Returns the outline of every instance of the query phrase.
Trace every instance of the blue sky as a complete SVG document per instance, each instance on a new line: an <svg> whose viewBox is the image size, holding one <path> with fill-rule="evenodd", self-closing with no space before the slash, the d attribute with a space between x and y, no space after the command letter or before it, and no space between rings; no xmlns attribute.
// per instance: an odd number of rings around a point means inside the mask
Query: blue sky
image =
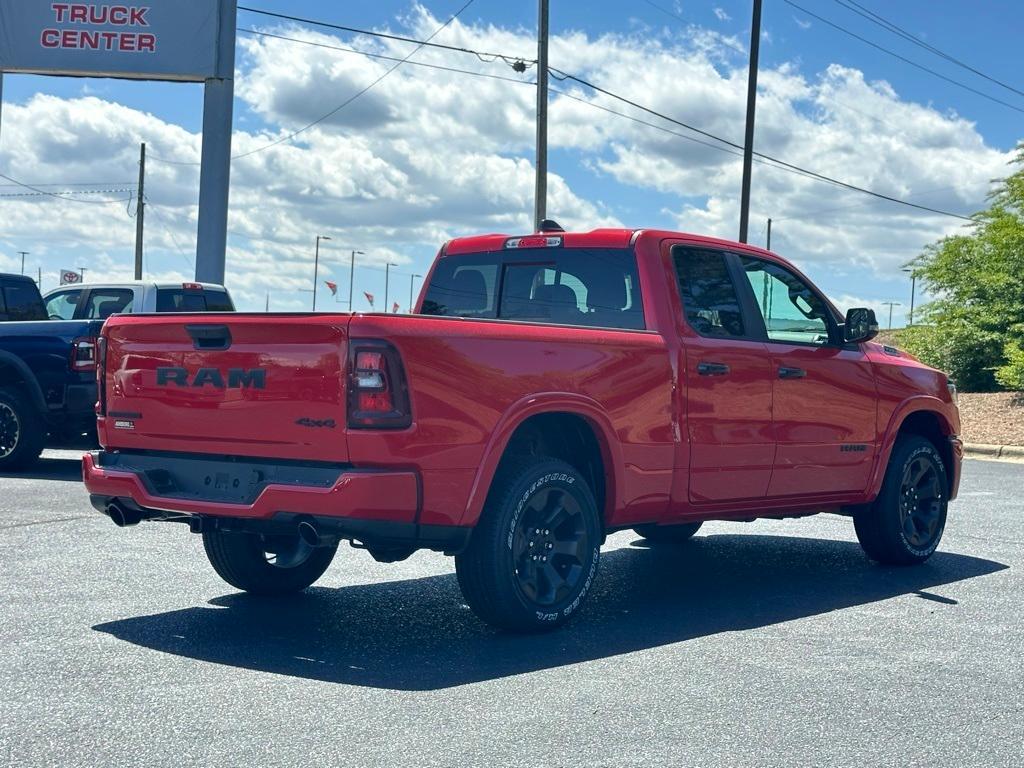
<svg viewBox="0 0 1024 768"><path fill-rule="evenodd" d="M1007 153L1022 137L1020 113L948 84L832 29L781 0L765 0L761 69L787 79L783 92L801 78L814 85L833 64L861 72L867 84L889 83L896 103L925 106L941 117L959 116L973 123L974 136L957 128L964 151L976 152L980 178L991 178L997 153ZM727 225L728 213L715 213L715 200L730 197L728 177L705 187L699 176L678 173L679 183L636 180L646 160L642 143L616 136L595 147L554 141L550 167L588 208L579 209L632 226L680 227L691 230ZM749 43L749 2L678 2L671 0L568 2L552 0L552 38L582 35L590 44L610 36L623 42L622 50L655 48L692 54L702 33L717 33L720 44L708 57L721 74L745 67L745 55L728 47ZM877 302L889 299L906 302L907 291L897 261L944 232L937 221L933 238L927 226L900 240L899 259L872 255L867 269L852 256L846 264L819 248L805 248L796 238L827 236L830 226L842 226L848 251L863 253L885 250L885 228L856 240L858 222L822 223L821 233L796 232L786 223L820 210L860 206L859 196L824 186L819 195L796 197L774 212L776 248L795 259L830 292ZM924 40L1024 91L1019 64L1019 30L1024 28L1024 5L1007 2L905 2L890 5L868 0L863 3ZM71 102L87 94L197 134L201 125L202 90L197 85L7 76L4 85L5 109L47 94ZM416 36L418 20L410 2L336 3L313 1L249 0L258 8ZM1024 108L1024 99L902 41L830 0L793 0L804 7L954 79ZM536 20L536 4L477 0L458 21L495 41L515 35L515 53L534 56L529 40ZM297 116L267 105L251 94L236 99L235 130L274 133L301 125ZM977 184L957 200L942 193L942 170L938 169L907 187L915 200L967 213L982 204L985 188ZM395 271L407 297L408 273L423 273L438 243L422 237L426 227L395 239ZM307 300L299 291L247 284L243 306L262 307L261 293L271 290L274 304L297 309ZM148 244L148 263L156 273L188 269L163 236ZM168 227L188 249L187 195L176 189L162 198L179 202L181 210L164 210ZM774 195L757 193L766 173L755 170L755 216L750 239L762 243L765 215L773 215ZM725 121L698 112L675 115L697 125L711 125L737 143L742 141L742 120ZM800 163L848 179L858 165L851 153L849 169L811 151ZM583 73L603 85L600 75L623 77L634 62L619 50L620 63L596 63ZM383 293L383 274L379 269L383 256L360 271L356 290ZM98 250L112 271L130 263L131 242ZM20 250L25 237L4 228L0 199L0 255ZM512 142L490 148L494 157L533 159L527 144ZM242 51L238 59L243 78L266 71L262 55ZM787 104L792 112L814 123L821 102L799 97ZM66 264L44 243L31 243L23 248L39 253L48 273ZM875 112L872 133L898 135L905 126ZM432 18L444 20L463 2L424 3ZM336 240L384 253L388 245L334 232ZM472 216L461 230L457 214L450 214L439 229L450 235L475 230ZM279 28L267 18L240 11L239 27ZM346 95L342 82L311 102L331 106ZM863 104L835 99L851 122L862 119ZM0 171L9 172L10 136L0 132ZM552 66L581 69L594 58L560 62L553 43ZM349 143L359 142L354 108L351 125L342 125ZM260 186L259 176L235 172L235 183ZM913 163L917 151L912 146L899 148L901 163ZM347 285L347 272L328 263L327 274ZM471 98L474 79L451 75ZM36 183L69 181L56 172L51 177L22 179ZM851 125L848 141L856 144L864 130ZM884 219L895 206L881 205L870 209ZM905 232L904 210L891 227ZM592 113L591 121L616 121L616 117ZM466 65L465 56L450 54L452 65ZM841 130L844 118L832 118L828 128ZM331 226L330 214L316 219L316 226ZM305 249L298 238L284 248ZM228 262L245 271L236 254ZM350 44L350 37L337 32L340 43ZM508 101L525 104L521 93ZM870 187L872 177L855 181ZM359 199L382 199L377 192ZM662 82L672 84L670 68ZM436 39L447 42L448 29ZM509 91L530 89L510 84Z"/></svg>

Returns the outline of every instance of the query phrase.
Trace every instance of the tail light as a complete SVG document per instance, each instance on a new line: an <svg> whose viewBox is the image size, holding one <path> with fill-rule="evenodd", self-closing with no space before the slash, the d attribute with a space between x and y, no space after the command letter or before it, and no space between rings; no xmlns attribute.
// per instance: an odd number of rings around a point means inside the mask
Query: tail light
<svg viewBox="0 0 1024 768"><path fill-rule="evenodd" d="M106 363L107 341L105 337L101 336L96 340L96 372L98 399L96 406L96 413L101 416L106 416L107 404L105 379L106 377Z"/></svg>
<svg viewBox="0 0 1024 768"><path fill-rule="evenodd" d="M351 340L349 351L348 424L352 429L400 429L409 427L412 421L408 388L404 368L397 350L388 342L376 340Z"/></svg>
<svg viewBox="0 0 1024 768"><path fill-rule="evenodd" d="M70 366L73 371L82 372L94 371L96 367L96 338L80 338L73 340L71 348Z"/></svg>

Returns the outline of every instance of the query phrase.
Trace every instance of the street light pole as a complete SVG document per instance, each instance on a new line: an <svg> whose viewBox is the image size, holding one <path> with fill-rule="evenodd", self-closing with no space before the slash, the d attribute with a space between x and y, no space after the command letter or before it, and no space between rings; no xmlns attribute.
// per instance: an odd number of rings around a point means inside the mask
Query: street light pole
<svg viewBox="0 0 1024 768"><path fill-rule="evenodd" d="M768 217L767 222L767 239L766 250L771 250L771 241L772 223L772 219Z"/></svg>
<svg viewBox="0 0 1024 768"><path fill-rule="evenodd" d="M912 278L912 288L908 322L909 327L913 325L913 319L915 302L916 288L916 273L913 269L905 268L901 271L910 273Z"/></svg>
<svg viewBox="0 0 1024 768"><path fill-rule="evenodd" d="M758 68L762 0L754 0L751 35L745 134L740 210L739 242L748 243L748 228L754 133Z"/></svg>
<svg viewBox="0 0 1024 768"><path fill-rule="evenodd" d="M332 240L328 236L316 235L315 258L315 263L313 285L313 289L312 312L316 311L317 288L318 278L319 250L321 240L328 241Z"/></svg>
<svg viewBox="0 0 1024 768"><path fill-rule="evenodd" d="M353 300L354 278L354 273L355 259L356 255L365 255L365 252L354 250L351 252L350 275L350 281L348 307L350 314L353 310Z"/></svg>
<svg viewBox="0 0 1024 768"><path fill-rule="evenodd" d="M541 222L547 217L546 207L547 187L547 160L548 86L549 75L548 68L549 6L549 0L538 0L538 50L537 73L536 135L534 231L541 231Z"/></svg>
<svg viewBox="0 0 1024 768"><path fill-rule="evenodd" d="M21 275L24 275L25 261L25 257L31 253L29 252L19 251L21 258Z"/></svg>
<svg viewBox="0 0 1024 768"><path fill-rule="evenodd" d="M410 293L409 308L409 312L411 315L413 311L414 293L414 282L416 278L421 277L421 275L413 274L410 280Z"/></svg>
<svg viewBox="0 0 1024 768"><path fill-rule="evenodd" d="M902 304L898 302L893 302L883 302L882 305L889 307L889 312L888 329L891 330L892 328L892 315L894 306L902 306Z"/></svg>
<svg viewBox="0 0 1024 768"><path fill-rule="evenodd" d="M385 285L384 310L386 314L387 312L389 297L389 270L392 265L390 262L386 262L385 279Z"/></svg>

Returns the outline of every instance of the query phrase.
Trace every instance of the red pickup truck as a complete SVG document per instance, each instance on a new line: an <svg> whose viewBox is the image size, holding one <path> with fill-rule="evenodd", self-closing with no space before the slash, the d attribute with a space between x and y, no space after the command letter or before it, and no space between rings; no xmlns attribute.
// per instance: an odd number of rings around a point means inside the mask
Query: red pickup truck
<svg viewBox="0 0 1024 768"><path fill-rule="evenodd" d="M878 328L870 309L852 309L843 317L804 275L773 253L738 243L667 231L612 229L572 234L552 227L528 236L489 235L456 239L441 248L412 315L344 314L123 315L105 323L98 356L100 450L84 456L84 476L94 506L122 527L146 520L181 522L202 535L210 563L229 584L252 593L279 594L306 588L322 575L344 539L382 561L400 561L421 547L453 554L464 598L482 619L505 629L529 630L559 625L579 608L597 572L600 547L608 533L631 528L652 542L671 544L692 537L704 521L795 517L827 512L850 515L867 556L886 565L919 563L935 551L958 486L962 453L955 388L945 375L894 349L870 342Z"/></svg>

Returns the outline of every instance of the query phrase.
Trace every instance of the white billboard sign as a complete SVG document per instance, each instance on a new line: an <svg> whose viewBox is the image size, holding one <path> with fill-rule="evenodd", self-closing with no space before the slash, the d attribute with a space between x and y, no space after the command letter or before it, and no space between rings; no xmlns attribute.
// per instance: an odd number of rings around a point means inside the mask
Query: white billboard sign
<svg viewBox="0 0 1024 768"><path fill-rule="evenodd" d="M234 36L234 28L222 29L221 0L148 0L144 3L128 4L55 2L51 0L0 0L0 71L42 74L128 78L158 80L201 81L211 78L231 78L232 56L223 56L222 35Z"/></svg>

